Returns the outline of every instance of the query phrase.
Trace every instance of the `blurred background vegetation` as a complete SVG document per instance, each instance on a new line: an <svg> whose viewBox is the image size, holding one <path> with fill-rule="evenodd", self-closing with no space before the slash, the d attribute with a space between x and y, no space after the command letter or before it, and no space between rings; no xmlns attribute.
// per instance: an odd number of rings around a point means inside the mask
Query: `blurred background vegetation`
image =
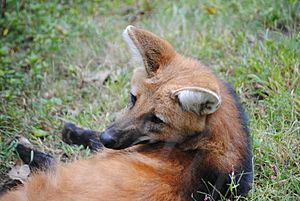
<svg viewBox="0 0 300 201"><path fill-rule="evenodd" d="M114 113L126 105L129 88L129 81L133 68L129 62L129 53L121 37L121 32L129 23L149 30L171 42L180 53L197 58L210 67L223 78L228 80L236 89L250 116L253 145L255 172L254 186L248 197L249 200L300 200L300 126L299 122L300 102L299 76L300 62L300 2L296 0L193 0L161 1L133 0L117 1L53 0L49 1L35 0L1 0L0 35L0 184L6 180L7 171L19 158L14 152L15 143L11 140L17 135L26 136L36 148L54 155L59 159L65 158L69 160L90 155L90 151L81 147L72 147L63 143L59 136L64 122L71 121L78 125L100 131L114 118Z"/></svg>

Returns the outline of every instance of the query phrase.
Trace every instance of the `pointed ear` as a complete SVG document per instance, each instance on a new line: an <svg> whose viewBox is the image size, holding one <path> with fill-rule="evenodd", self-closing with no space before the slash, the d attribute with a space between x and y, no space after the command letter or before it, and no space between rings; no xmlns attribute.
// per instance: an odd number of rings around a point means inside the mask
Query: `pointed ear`
<svg viewBox="0 0 300 201"><path fill-rule="evenodd" d="M132 54L133 59L138 62L142 62L146 70L149 77L154 76L158 69L170 63L172 59L176 54L176 53L172 46L167 42L152 33L145 30L140 29L130 25L123 31L123 38L129 47Z"/></svg>
<svg viewBox="0 0 300 201"><path fill-rule="evenodd" d="M200 115L206 114L210 114L216 111L219 107L221 103L221 99L219 95L216 93L210 90L204 88L192 87L185 87L187 88L182 88L173 92L173 97L176 97L179 102L180 106L186 111L193 112Z"/></svg>

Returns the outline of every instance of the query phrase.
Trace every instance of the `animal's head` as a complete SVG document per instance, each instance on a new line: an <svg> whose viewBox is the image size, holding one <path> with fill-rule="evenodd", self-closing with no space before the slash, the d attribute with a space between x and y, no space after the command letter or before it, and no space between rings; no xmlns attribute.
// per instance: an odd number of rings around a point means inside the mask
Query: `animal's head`
<svg viewBox="0 0 300 201"><path fill-rule="evenodd" d="M183 57L176 52L170 44L152 33L129 25L123 32L123 37L133 55L133 59L141 65L141 68L136 69L131 81L131 91L129 97L129 104L123 111L113 124L110 125L100 137L101 142L108 148L121 149L129 147L137 144L146 143L161 142L182 143L188 138L204 130L206 126L206 117L216 111L220 105L221 101L218 82L214 75L206 68L193 59Z"/></svg>

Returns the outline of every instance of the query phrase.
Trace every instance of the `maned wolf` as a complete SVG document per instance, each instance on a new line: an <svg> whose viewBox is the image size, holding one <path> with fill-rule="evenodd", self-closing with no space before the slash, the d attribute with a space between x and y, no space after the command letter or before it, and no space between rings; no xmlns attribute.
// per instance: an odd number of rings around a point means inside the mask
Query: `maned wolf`
<svg viewBox="0 0 300 201"><path fill-rule="evenodd" d="M24 185L8 192L0 200L6 201L156 201L217 200L223 198L232 198L246 195L251 186L253 176L252 171L252 156L246 115L234 91L230 86L219 79L209 69L193 59L184 57L176 52L170 44L152 33L129 25L122 34L132 53L134 59L143 67L135 70L131 83L131 90L129 104L121 113L117 120L108 127L100 136L101 143L108 148L103 150L90 159L77 161L70 164L59 164L53 169L46 171L40 171L32 175Z"/></svg>

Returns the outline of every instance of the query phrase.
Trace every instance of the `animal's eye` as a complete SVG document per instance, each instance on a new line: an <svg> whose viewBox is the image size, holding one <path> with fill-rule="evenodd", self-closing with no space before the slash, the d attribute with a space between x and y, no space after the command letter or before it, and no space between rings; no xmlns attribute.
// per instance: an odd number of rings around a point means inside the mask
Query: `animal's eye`
<svg viewBox="0 0 300 201"><path fill-rule="evenodd" d="M134 96L131 92L130 95L130 99L132 106L134 106L136 102L137 98L138 97Z"/></svg>
<svg viewBox="0 0 300 201"><path fill-rule="evenodd" d="M150 116L149 114L148 121L154 122L152 123L161 124L165 122L154 114L151 114Z"/></svg>

